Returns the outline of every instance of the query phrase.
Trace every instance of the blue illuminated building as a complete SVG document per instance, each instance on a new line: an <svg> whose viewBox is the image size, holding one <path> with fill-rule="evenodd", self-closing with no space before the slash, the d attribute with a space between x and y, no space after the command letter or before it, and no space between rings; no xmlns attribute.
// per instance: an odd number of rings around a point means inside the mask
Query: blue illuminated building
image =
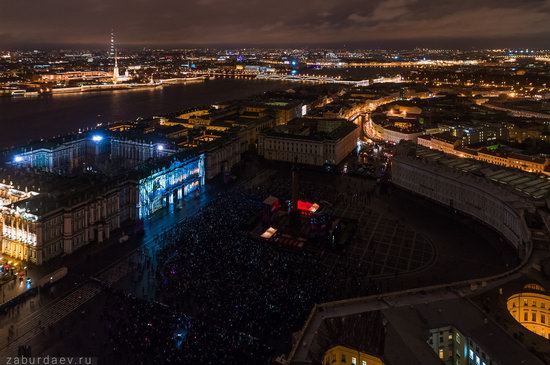
<svg viewBox="0 0 550 365"><path fill-rule="evenodd" d="M85 167L91 167L98 168L105 165L109 162L115 161L123 168L132 168L146 161L172 155L177 151L166 139L153 135L149 136L141 134L133 136L130 132L120 133L99 130L92 133L86 133L67 136L60 138L34 143L23 150L17 151L8 159L11 165L20 168L32 168L38 170L65 174L74 172Z"/></svg>
<svg viewBox="0 0 550 365"><path fill-rule="evenodd" d="M144 178L139 181L139 218L145 218L162 208L175 203L199 188L205 184L205 173L204 164L205 158L204 153L200 155L182 160L176 159L166 166L161 168L157 168L152 174Z"/></svg>

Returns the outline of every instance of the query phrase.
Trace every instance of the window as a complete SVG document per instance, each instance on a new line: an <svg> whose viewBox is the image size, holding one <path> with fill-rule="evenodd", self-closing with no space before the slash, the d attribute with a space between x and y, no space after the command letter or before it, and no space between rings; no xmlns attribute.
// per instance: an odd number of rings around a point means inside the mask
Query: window
<svg viewBox="0 0 550 365"><path fill-rule="evenodd" d="M367 361L366 360L362 360L362 361L361 365L367 365Z"/></svg>
<svg viewBox="0 0 550 365"><path fill-rule="evenodd" d="M445 356L444 351L444 349L439 349L439 358L443 360L444 360Z"/></svg>
<svg viewBox="0 0 550 365"><path fill-rule="evenodd" d="M536 312L532 312L531 316L531 320L534 322L536 322Z"/></svg>
<svg viewBox="0 0 550 365"><path fill-rule="evenodd" d="M353 365L357 365L357 361L356 357L352 357L351 364Z"/></svg>
<svg viewBox="0 0 550 365"><path fill-rule="evenodd" d="M469 352L469 356L472 361L474 358L474 354L472 350L470 348Z"/></svg>
<svg viewBox="0 0 550 365"><path fill-rule="evenodd" d="M459 332L458 334L457 332L455 338L457 343L460 344L461 340Z"/></svg>
<svg viewBox="0 0 550 365"><path fill-rule="evenodd" d="M341 356L341 362L344 363L346 362L346 356L347 355L343 354Z"/></svg>
<svg viewBox="0 0 550 365"><path fill-rule="evenodd" d="M523 317L524 321L528 321L528 312L524 312L524 319Z"/></svg>
<svg viewBox="0 0 550 365"><path fill-rule="evenodd" d="M541 314L541 323L545 324L546 323L545 318L545 314Z"/></svg>

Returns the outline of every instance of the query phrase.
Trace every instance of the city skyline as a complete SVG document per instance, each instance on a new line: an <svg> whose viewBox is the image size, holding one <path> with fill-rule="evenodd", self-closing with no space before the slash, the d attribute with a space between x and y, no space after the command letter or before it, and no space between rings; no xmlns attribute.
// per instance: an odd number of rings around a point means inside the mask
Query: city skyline
<svg viewBox="0 0 550 365"><path fill-rule="evenodd" d="M0 364L203 365L487 365L550 365L550 41L550 0L278 0L52 0L41 2L0 2Z"/></svg>
<svg viewBox="0 0 550 365"><path fill-rule="evenodd" d="M64 0L54 0L46 8L31 7L22 3L7 3L0 6L0 48L65 47L78 47L101 46L108 42L110 31L115 28L118 43L126 47L155 46L327 46L346 48L405 48L428 47L473 48L511 47L547 48L550 18L550 0L504 1L487 0L481 1L443 2L431 0L341 1L303 1L298 4L287 0L271 3L243 0L238 1L216 0L194 0L185 3L169 0L160 3L148 0L139 2L92 0L76 3Z"/></svg>

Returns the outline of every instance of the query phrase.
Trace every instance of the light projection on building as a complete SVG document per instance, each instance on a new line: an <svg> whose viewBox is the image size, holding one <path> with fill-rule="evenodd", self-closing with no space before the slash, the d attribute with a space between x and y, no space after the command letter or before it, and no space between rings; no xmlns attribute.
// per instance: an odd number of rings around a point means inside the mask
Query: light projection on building
<svg viewBox="0 0 550 365"><path fill-rule="evenodd" d="M169 204L173 204L178 200L200 188L204 183L205 176L204 171L204 155L202 155L182 161L176 160L167 168L162 169L139 181L139 210L140 218L145 218Z"/></svg>

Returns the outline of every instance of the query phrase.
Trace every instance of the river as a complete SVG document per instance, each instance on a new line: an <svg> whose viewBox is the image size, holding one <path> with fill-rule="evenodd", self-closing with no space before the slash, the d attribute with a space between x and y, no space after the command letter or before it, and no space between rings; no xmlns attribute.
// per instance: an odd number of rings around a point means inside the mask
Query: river
<svg viewBox="0 0 550 365"><path fill-rule="evenodd" d="M134 120L139 117L147 117L169 113L195 106L208 105L217 102L245 98L272 90L286 89L297 85L273 81L222 79L216 79L198 83L182 84L153 89L122 90L58 95L50 97L22 98L0 98L0 148L23 144L31 140L51 137L75 131L81 128L93 127L100 123Z"/></svg>

